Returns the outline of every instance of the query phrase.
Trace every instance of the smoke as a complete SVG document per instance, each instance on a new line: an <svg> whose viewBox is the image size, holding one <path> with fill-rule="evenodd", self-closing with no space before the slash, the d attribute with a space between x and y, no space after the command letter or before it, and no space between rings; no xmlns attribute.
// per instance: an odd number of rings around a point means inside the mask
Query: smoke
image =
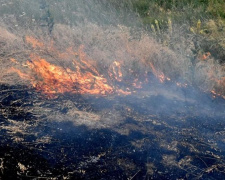
<svg viewBox="0 0 225 180"><path fill-rule="evenodd" d="M121 64L121 70L124 76L124 82L128 79L133 80L137 78L141 79L146 74L163 75L169 78L173 83L180 82L197 87L204 91L216 91L217 93L224 94L224 90L223 67L216 62L212 57L205 61L197 61L194 65L190 58L186 57L192 46L186 47L180 42L176 43L182 53L178 54L154 40L142 27L141 22L136 13L132 11L130 1L125 2L97 0L93 1L71 0L63 1L47 1L41 0L37 1L31 0L29 1L17 1L9 2L1 1L2 7L0 7L1 16L1 34L0 38L1 46L1 63L2 73L0 78L2 82L15 83L28 83L22 79L15 73L9 73L9 67L14 67L26 71L26 61L30 59L30 54L34 53L45 59L49 62L64 68L71 68L73 56L67 52L68 48L72 47L73 51L78 51L82 45L84 51L90 59L91 64L98 69L99 72L107 78L108 74L108 70L114 61L119 61ZM44 44L44 48L32 48L30 44L25 40L27 36L33 37ZM179 36L182 36L181 31L177 30L170 39L175 39ZM59 59L57 53L67 53L66 58ZM58 52L56 53L48 48L53 46ZM19 63L12 62L14 58ZM2 11L3 7L6 10Z"/></svg>
<svg viewBox="0 0 225 180"><path fill-rule="evenodd" d="M50 178L59 177L71 179L81 177L85 179L108 179L122 179L143 179L150 177L157 179L184 177L216 177L223 175L224 163L224 135L224 102L219 98L214 99L204 91L225 94L223 77L224 68L211 57L205 60L190 59L193 45L187 37L183 37L183 30L174 26L173 34L168 37L175 45L173 51L166 45L157 41L149 32L145 31L137 14L131 9L129 0L72 0L0 0L0 92L1 96L0 109L1 152L0 157L0 177L10 175L17 177ZM95 93L77 94L81 90L88 92L95 91ZM78 90L77 84L87 86ZM54 96L48 96L48 92L53 92ZM93 167L97 167L97 171L93 171ZM37 163L37 158L42 163ZM58 89L53 87L59 85Z"/></svg>

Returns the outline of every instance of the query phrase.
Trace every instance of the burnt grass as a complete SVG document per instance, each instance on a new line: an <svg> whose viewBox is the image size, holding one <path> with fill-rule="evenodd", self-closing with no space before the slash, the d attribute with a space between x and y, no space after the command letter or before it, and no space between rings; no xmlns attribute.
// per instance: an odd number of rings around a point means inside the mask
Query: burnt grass
<svg viewBox="0 0 225 180"><path fill-rule="evenodd" d="M212 98L209 94L203 93L190 87L176 89L176 93L185 99L169 98L161 93L150 95L141 93L131 96L97 97L65 94L53 99L47 99L33 89L23 86L0 85L0 92L0 169L0 179L99 179L221 179L225 179L225 128L224 114L225 102L220 97ZM78 124L66 119L59 121L48 121L48 115L33 111L33 107L39 105L43 109L47 108L64 114L68 114L70 107L61 106L66 98L73 101L76 109L80 111L90 112L96 114L102 114L106 111L119 112L118 122L105 127L91 127L85 124ZM195 102L188 99L197 99ZM19 130L17 128L22 124Z"/></svg>

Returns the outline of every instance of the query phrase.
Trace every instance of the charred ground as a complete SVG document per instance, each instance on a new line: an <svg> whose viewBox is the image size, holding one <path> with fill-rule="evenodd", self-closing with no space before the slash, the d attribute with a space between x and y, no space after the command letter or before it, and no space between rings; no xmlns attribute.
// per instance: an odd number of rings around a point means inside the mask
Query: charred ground
<svg viewBox="0 0 225 180"><path fill-rule="evenodd" d="M13 86L1 85L1 111L1 152L0 156L1 164L1 178L6 179L33 179L37 178L74 179L146 179L150 178L159 179L174 179L179 178L190 179L217 179L225 176L224 141L224 119L223 112L225 101L219 98L214 99L207 94L203 94L191 88L185 89L186 96L183 89L178 89L174 98L162 89L162 85L158 83L157 89L158 95L150 91L132 96L123 96L101 97L70 95L60 96L56 99L47 99L32 89L21 86ZM196 102L191 98L198 96L200 100ZM168 85L168 90L172 87Z"/></svg>

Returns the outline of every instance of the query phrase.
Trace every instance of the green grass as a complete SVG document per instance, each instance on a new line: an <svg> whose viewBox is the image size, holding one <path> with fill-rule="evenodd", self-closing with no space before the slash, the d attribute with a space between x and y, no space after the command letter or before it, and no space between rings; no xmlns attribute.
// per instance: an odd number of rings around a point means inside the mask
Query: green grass
<svg viewBox="0 0 225 180"><path fill-rule="evenodd" d="M181 48L176 48L182 45L178 43L181 42L188 45L190 43L190 39L188 39L191 35L194 46L192 49L193 54L191 58L196 58L199 52L203 52L210 51L213 56L219 61L223 63L225 62L225 18L225 0L157 0L131 0L133 10L137 12L141 18L144 25L146 29L150 31L156 38L160 42L168 46L175 51L179 52ZM169 24L169 20L172 24L173 30L173 34L169 34L168 32L171 31ZM158 28L161 31L157 31ZM184 44L183 48L186 48ZM179 53L183 53L183 51Z"/></svg>

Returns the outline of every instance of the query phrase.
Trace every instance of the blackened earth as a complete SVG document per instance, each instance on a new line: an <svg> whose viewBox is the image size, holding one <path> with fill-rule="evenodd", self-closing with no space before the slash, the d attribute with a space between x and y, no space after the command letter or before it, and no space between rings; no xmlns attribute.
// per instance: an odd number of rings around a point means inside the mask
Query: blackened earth
<svg viewBox="0 0 225 180"><path fill-rule="evenodd" d="M200 92L191 87L185 88L179 88L169 85L156 85L150 90L148 88L131 96L119 96L97 97L66 94L50 99L25 86L18 86L0 85L0 179L116 179L225 179L225 118L224 114L225 106L224 100L219 97L214 98L209 94Z"/></svg>

